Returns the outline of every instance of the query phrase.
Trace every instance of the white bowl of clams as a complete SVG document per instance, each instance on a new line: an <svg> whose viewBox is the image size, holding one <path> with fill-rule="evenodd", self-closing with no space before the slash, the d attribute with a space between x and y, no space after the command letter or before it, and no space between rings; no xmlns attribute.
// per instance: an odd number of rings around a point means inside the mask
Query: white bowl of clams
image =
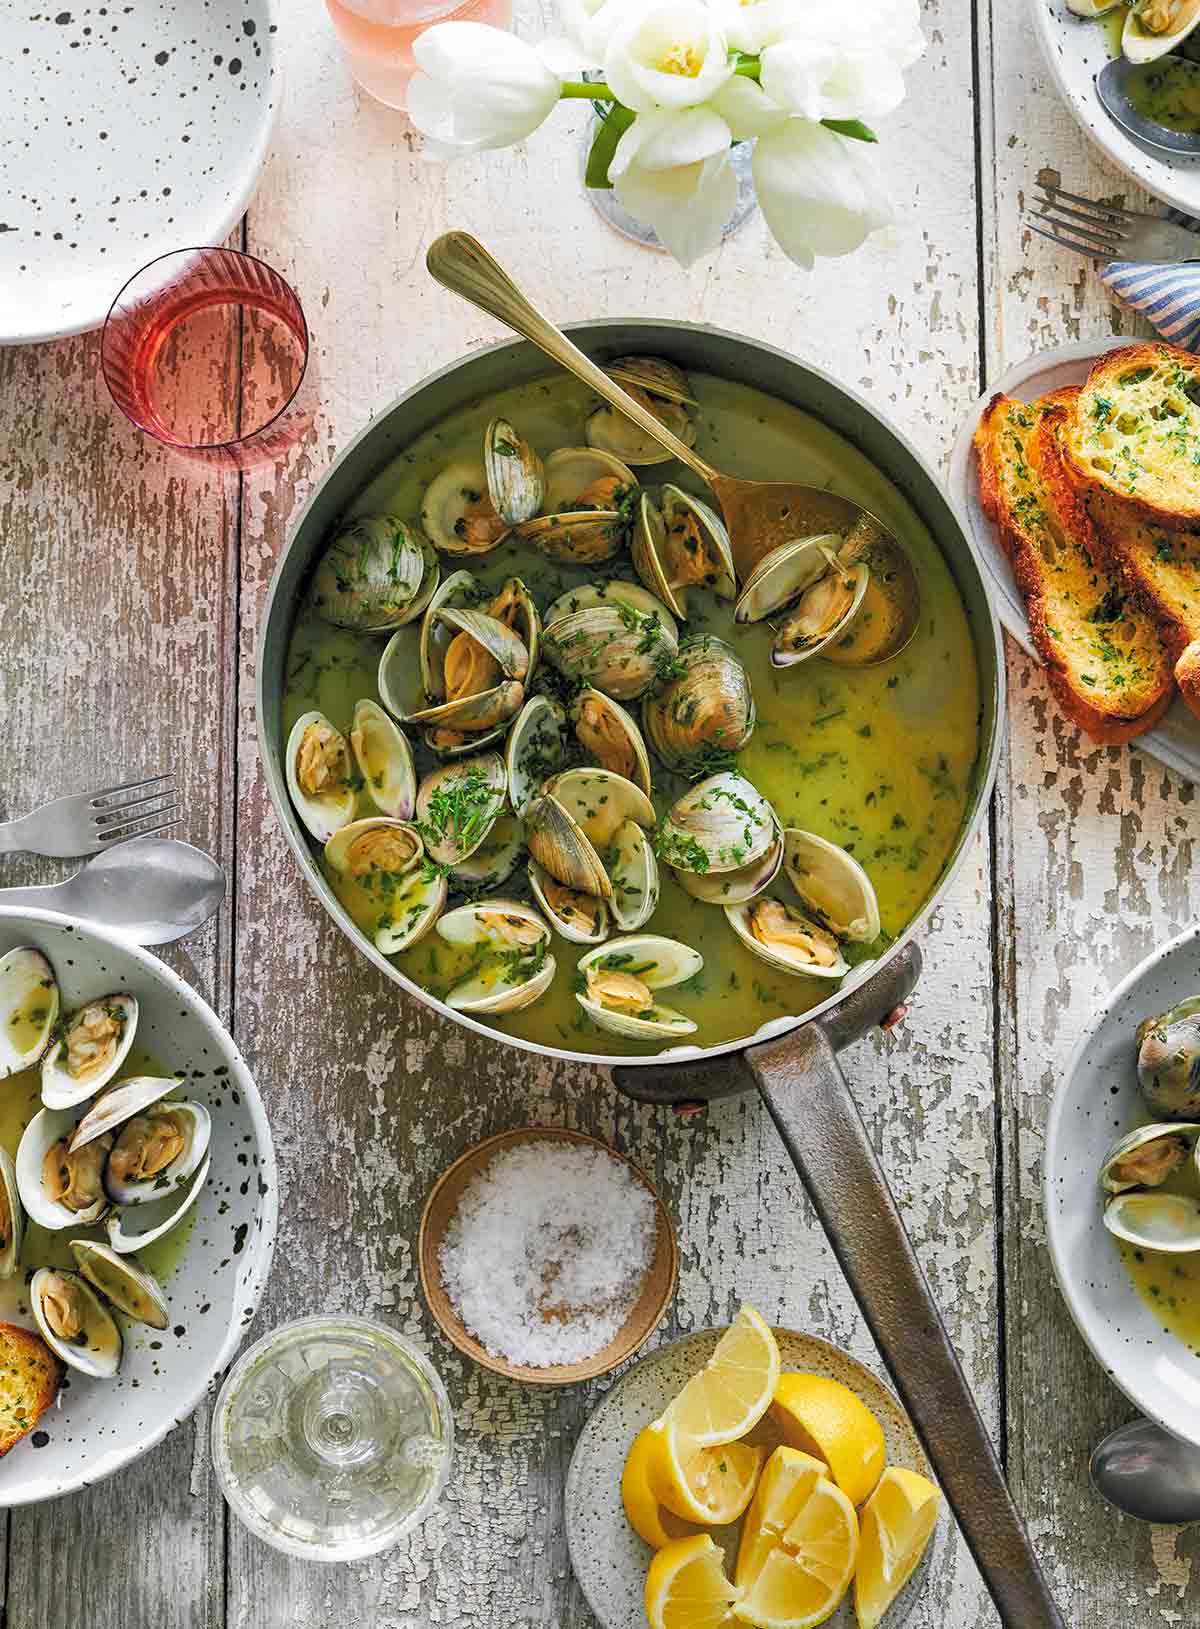
<svg viewBox="0 0 1200 1629"><path fill-rule="evenodd" d="M35 1502L93 1483L138 1458L191 1413L235 1354L269 1271L277 1214L274 1156L266 1116L250 1073L213 1011L172 970L138 947L55 913L0 909L0 1507Z"/></svg>

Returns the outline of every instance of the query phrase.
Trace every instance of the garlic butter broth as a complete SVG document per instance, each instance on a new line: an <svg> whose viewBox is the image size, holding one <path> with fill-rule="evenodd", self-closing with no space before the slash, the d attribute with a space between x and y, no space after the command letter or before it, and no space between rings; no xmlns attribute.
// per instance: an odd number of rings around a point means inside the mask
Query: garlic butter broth
<svg viewBox="0 0 1200 1629"><path fill-rule="evenodd" d="M746 666L759 712L755 732L738 756L738 767L773 805L784 825L806 828L847 848L868 871L878 896L883 932L875 944L845 947L851 963L877 956L903 931L935 887L964 821L979 749L979 683L974 645L957 588L936 544L897 489L859 452L812 416L745 386L694 372L699 452L730 472L759 479L792 479L829 487L874 511L895 533L910 554L920 582L923 620L914 639L898 657L876 668L850 669L814 659L784 670L771 667L769 627L735 625L732 604L693 588L680 638L706 632L730 642ZM684 1043L704 1047L751 1036L765 1021L808 1011L829 995L829 984L775 970L740 945L720 908L691 899L663 866L661 902L644 930L679 940L701 951L706 965L695 978L670 990L670 1003L700 1026ZM352 513L389 512L413 520L429 480L454 457L478 457L485 424L503 415L545 456L556 447L585 444L584 422L596 399L570 377L556 375L498 394L453 415L395 459L362 491ZM303 604L293 627L286 670L284 737L301 713L317 707L347 736L356 700L377 697L376 671L384 640L329 627ZM553 936L557 975L547 995L519 1013L481 1019L498 1030L543 1044L609 1054L656 1051L671 1043L638 1044L600 1030L574 1001L577 962L587 948ZM483 557L442 558L443 575L463 566L493 590L512 574L523 578L541 610L566 589L602 576L635 577L628 555L597 572L561 567L524 544L504 545ZM392 960L413 981L440 998L455 984L470 958L431 933ZM369 937L384 905L378 894L334 873L322 860L324 873L348 912ZM688 785L653 759L655 804L660 815ZM648 487L668 479L706 496L704 487L675 463L638 469ZM510 881L491 891L529 898L522 864ZM419 775L435 765L412 733ZM410 628L415 676L419 622ZM359 813L376 812L364 790ZM782 877L770 891L791 898Z"/></svg>

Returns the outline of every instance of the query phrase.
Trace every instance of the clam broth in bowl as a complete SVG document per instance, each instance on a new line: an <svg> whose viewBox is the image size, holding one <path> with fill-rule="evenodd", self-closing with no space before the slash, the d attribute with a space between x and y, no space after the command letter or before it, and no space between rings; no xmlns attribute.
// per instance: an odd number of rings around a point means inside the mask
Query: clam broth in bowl
<svg viewBox="0 0 1200 1629"><path fill-rule="evenodd" d="M772 806L780 823L841 846L866 871L878 903L878 933L839 947L851 968L880 957L926 905L956 851L977 782L982 727L977 655L957 583L936 543L904 496L864 454L814 416L751 387L688 368L697 450L746 477L802 480L857 500L894 531L916 572L922 601L918 631L900 654L876 666L848 667L815 656L790 667L771 664L772 634L782 619L737 624L733 603L698 585L686 589L688 619L676 622L679 641L708 637L727 643L745 669L758 719L732 764ZM799 976L769 964L740 943L721 906L693 898L676 880L661 844L662 817L693 782L666 766L650 743L651 796L658 821L660 892L656 908L636 934L664 937L701 954L704 966L664 991L662 1005L690 1022L681 1038L635 1039L600 1028L576 998L584 982L579 960L600 947L553 934L544 947L556 964L546 991L518 1012L465 1014L527 1044L610 1057L734 1043L812 1009L840 988L827 978ZM390 514L418 527L429 485L455 460L479 461L488 424L502 418L546 460L556 449L587 446L586 423L599 404L583 386L563 374L540 375L452 413L406 446L355 496L340 524L359 516ZM281 752L298 719L318 712L349 740L357 702L379 702L378 669L388 636L334 628L318 614L310 581L296 609L286 659ZM540 553L535 540L506 539L488 553L440 556L441 578L465 569L476 579L475 602L481 609L509 578L522 579L541 613L567 592L598 582L639 582L628 547L599 565L578 567ZM445 999L471 968L471 950L448 942L434 928L390 958L399 971L434 998ZM379 893L335 868L311 839L313 863L368 943L381 921ZM651 493L667 482L706 500L708 493L677 463L632 464L634 475ZM395 634L405 693L420 700L419 617ZM524 852L510 877L478 892L533 904ZM438 766L415 727L407 729L420 779ZM620 702L650 741L644 695ZM379 815L366 786L357 786L356 817ZM727 754L715 752L699 767L710 771L730 768ZM782 873L767 892L797 903ZM572 745L569 725L567 763L597 761ZM531 692L547 682L544 654ZM451 880L448 910L463 899ZM503 738L479 750L505 753Z"/></svg>
<svg viewBox="0 0 1200 1629"><path fill-rule="evenodd" d="M121 1346L119 1370L112 1378L95 1378L68 1366L57 1399L37 1421L35 1429L0 1459L0 1507L36 1502L89 1486L140 1457L197 1407L213 1378L230 1364L254 1311L270 1266L277 1213L274 1153L265 1113L246 1065L214 1013L170 968L145 951L54 913L0 908L0 959L19 947L32 947L48 960L60 992L63 1015L113 992L126 992L138 1003L135 1033L110 1085L146 1075L182 1077L172 1097L198 1103L211 1121L208 1174L186 1214L157 1241L120 1257L152 1274L164 1294L166 1325L160 1329L115 1311ZM0 1320L33 1329L31 1276L39 1268L76 1269L68 1240L110 1241L103 1222L51 1231L27 1216L16 1270L0 1282ZM14 1158L26 1128L42 1107L39 1064L0 1079L0 1146ZM172 1202L167 1198L119 1212L122 1224L139 1233ZM64 1113L69 1124L80 1119L95 1099L85 1099Z"/></svg>

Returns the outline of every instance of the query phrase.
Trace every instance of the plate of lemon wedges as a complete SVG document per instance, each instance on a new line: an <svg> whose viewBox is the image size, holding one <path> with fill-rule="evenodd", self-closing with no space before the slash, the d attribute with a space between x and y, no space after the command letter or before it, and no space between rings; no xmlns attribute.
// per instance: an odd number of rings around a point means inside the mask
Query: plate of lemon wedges
<svg viewBox="0 0 1200 1629"><path fill-rule="evenodd" d="M604 1629L812 1629L823 1623L838 1629L900 1629L918 1595L940 1533L941 1498L910 1422L893 1393L856 1359L817 1337L770 1326L747 1304L730 1327L687 1336L633 1366L605 1396L578 1439L566 1485L566 1527L572 1565L587 1602Z"/></svg>

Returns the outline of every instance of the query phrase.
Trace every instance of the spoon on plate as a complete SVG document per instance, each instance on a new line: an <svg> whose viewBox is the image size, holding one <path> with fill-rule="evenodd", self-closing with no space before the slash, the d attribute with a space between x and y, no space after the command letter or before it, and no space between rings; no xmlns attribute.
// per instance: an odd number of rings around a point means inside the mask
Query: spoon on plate
<svg viewBox="0 0 1200 1629"><path fill-rule="evenodd" d="M1104 1499L1135 1519L1157 1524L1178 1525L1200 1521L1200 1448L1179 1439L1148 1419L1137 1419L1109 1434L1093 1451L1088 1468L1093 1487Z"/></svg>
<svg viewBox="0 0 1200 1629"><path fill-rule="evenodd" d="M920 619L920 592L915 572L905 550L876 517L846 498L809 484L747 480L722 473L702 458L580 350L542 314L477 240L461 230L439 236L427 253L427 268L436 281L523 335L638 426L710 486L722 510L738 574L744 583L760 560L778 545L811 535L838 534L844 539L837 557L845 566L863 562L870 570L863 622L865 644L857 654L845 649L839 658L845 665L872 666L898 654L914 636Z"/></svg>
<svg viewBox="0 0 1200 1629"><path fill-rule="evenodd" d="M1200 156L1200 133L1177 131L1157 123L1140 111L1131 97L1131 86L1145 70L1146 64L1131 63L1121 55L1106 64L1096 79L1097 97L1112 121L1144 145L1169 155L1194 157ZM1186 77L1195 85L1200 108L1200 64L1183 57L1171 55L1158 60L1154 67L1169 67L1173 73Z"/></svg>
<svg viewBox="0 0 1200 1629"><path fill-rule="evenodd" d="M118 933L140 945L151 946L173 942L200 928L219 908L226 888L223 870L209 855L183 841L143 836L125 841L101 852L72 877L53 885L0 889L0 906L23 906L50 910Z"/></svg>

